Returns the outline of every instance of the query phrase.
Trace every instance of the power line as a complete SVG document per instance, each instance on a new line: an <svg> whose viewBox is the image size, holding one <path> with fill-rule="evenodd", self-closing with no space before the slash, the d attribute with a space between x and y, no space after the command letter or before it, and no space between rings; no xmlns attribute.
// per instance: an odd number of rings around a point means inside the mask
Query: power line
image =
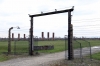
<svg viewBox="0 0 100 66"><path fill-rule="evenodd" d="M100 24L96 24L92 25L86 25L74 26L73 24L73 27L83 27L90 26L94 26L98 27Z"/></svg>
<svg viewBox="0 0 100 66"><path fill-rule="evenodd" d="M72 22L75 21L75 22L78 21L84 21L88 20L86 21L93 20L100 20L100 18L93 18L89 19L82 19L76 20L72 20Z"/></svg>

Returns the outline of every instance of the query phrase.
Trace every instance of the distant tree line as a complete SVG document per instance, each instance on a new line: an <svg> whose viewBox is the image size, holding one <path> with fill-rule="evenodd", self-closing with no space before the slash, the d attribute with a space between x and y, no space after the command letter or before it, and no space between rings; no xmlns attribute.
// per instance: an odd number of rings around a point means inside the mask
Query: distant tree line
<svg viewBox="0 0 100 66"><path fill-rule="evenodd" d="M38 41L36 40L40 41L44 41L53 40L65 40L65 38L58 37L54 38L42 38L38 37L40 38L34 38L32 39ZM85 38L81 37L73 37L73 41L74 39L79 40L83 40L81 39L90 40L100 40L100 38L96 37L90 38L83 37ZM28 38L18 38L20 39L16 38L12 39L11 37L11 41L16 41L14 40L19 41L27 41L31 39ZM9 39L7 38L0 38L0 41L7 41ZM67 37L66 40L68 39Z"/></svg>

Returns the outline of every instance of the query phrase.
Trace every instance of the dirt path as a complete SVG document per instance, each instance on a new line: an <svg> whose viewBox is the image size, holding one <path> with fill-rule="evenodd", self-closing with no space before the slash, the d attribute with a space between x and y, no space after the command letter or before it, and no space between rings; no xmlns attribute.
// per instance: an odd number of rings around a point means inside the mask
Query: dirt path
<svg viewBox="0 0 100 66"><path fill-rule="evenodd" d="M45 63L48 63L52 61L63 59L65 59L65 52L58 52L60 53L47 54L48 55L37 56L33 57L35 56L31 56L20 58L12 59L7 61L1 62L0 61L0 66L44 66ZM92 48L92 53L100 52L100 46L96 47L97 46L93 47ZM82 55L84 55L84 56L88 54L89 54L89 48L83 48L82 51L83 52ZM79 51L80 53L79 49L75 49L77 50L74 50L74 53L75 57L79 57L80 55ZM67 51L66 50L66 52L67 52ZM67 54L66 53L66 55L67 55Z"/></svg>

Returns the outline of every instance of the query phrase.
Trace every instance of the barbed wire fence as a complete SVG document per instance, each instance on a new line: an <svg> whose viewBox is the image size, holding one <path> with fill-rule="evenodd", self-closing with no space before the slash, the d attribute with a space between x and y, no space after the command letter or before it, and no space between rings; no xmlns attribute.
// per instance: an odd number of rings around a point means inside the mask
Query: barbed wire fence
<svg viewBox="0 0 100 66"><path fill-rule="evenodd" d="M77 56L74 58L76 60L72 60L75 62L69 61L69 65L74 66L99 66L100 64L100 62L98 60L94 60L92 57L92 53L93 55L92 51L91 47L92 49L91 45L94 40L94 43L100 46L98 41L100 40L100 29L99 31L100 26L98 25L100 25L99 20L100 22L100 18L94 18L96 19L91 19L77 20L73 20L72 25L73 23L73 36L74 34L73 39L73 48L76 49L78 45L79 48L80 46L79 50L80 51L76 50L73 52L77 51L79 54L73 56ZM84 55L84 52L88 53L88 55ZM85 47L83 50L82 47Z"/></svg>

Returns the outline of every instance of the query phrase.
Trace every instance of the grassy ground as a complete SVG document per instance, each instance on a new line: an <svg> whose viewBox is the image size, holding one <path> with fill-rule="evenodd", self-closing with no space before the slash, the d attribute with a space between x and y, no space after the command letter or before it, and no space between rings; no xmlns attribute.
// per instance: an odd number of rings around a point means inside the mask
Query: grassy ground
<svg viewBox="0 0 100 66"><path fill-rule="evenodd" d="M35 42L35 45L54 45L54 49L52 50L43 50L38 52L49 53L60 52L65 50L65 40L56 40L54 41L39 41L37 42L39 43ZM29 45L28 41L16 41L18 42L12 41L11 44L11 48L14 55L14 52L24 54L22 53L27 53L28 54L29 49L28 51ZM8 44L8 42L6 41L0 41L0 59L1 57L0 61L2 61L9 59L9 56L4 55L3 53L7 52ZM91 44L91 46L96 46L100 45L100 40L88 40ZM88 42L86 42L82 40L78 40L78 42L81 42L83 48L84 47L89 47L89 46ZM79 43L78 43L75 41L73 41L73 48L75 49L80 47ZM68 49L68 46L67 48L68 45L66 45L66 49ZM67 40L66 43L68 43ZM16 48L15 49L15 47L16 47ZM4 59L5 60L3 60L3 59Z"/></svg>
<svg viewBox="0 0 100 66"><path fill-rule="evenodd" d="M100 60L100 52L98 53L96 53L92 55L92 58L98 60Z"/></svg>
<svg viewBox="0 0 100 66"><path fill-rule="evenodd" d="M11 42L11 51L12 53L11 54L14 54L15 52L19 54L21 53L22 54L22 53L28 53L28 41L18 41L15 43L15 41L13 41ZM14 57L12 55L7 55L7 53L8 51L7 50L8 50L8 42L7 41L0 41L0 62L5 61L5 60L8 60ZM15 44L16 44L16 45ZM16 48L15 48L16 47Z"/></svg>
<svg viewBox="0 0 100 66"><path fill-rule="evenodd" d="M7 60L11 59L10 58L10 57L3 54L0 54L0 62Z"/></svg>

